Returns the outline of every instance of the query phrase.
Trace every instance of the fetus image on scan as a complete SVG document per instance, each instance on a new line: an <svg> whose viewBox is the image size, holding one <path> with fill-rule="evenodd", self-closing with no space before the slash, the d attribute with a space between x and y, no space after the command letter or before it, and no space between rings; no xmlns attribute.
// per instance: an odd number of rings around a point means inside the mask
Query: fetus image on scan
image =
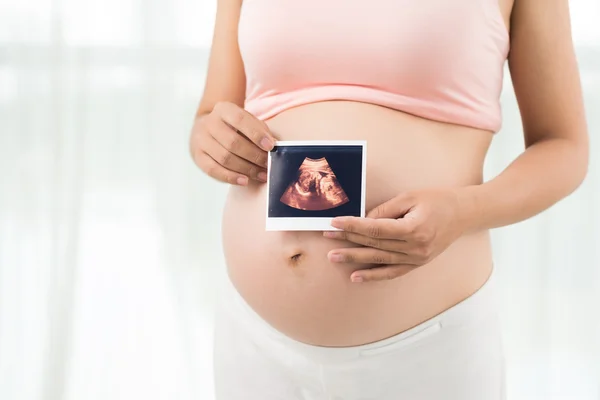
<svg viewBox="0 0 600 400"><path fill-rule="evenodd" d="M298 174L295 180L291 182L280 199L281 202L291 207L302 210L309 210L314 211L331 209L342 205L348 202L349 198L339 183L325 157L317 159L305 158L298 171Z"/></svg>

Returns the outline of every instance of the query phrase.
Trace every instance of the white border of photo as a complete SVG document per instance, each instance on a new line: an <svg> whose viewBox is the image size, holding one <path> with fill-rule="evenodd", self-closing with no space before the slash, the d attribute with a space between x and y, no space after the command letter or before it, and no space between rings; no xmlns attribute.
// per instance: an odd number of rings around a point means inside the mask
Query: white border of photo
<svg viewBox="0 0 600 400"><path fill-rule="evenodd" d="M267 192L265 216L266 218L266 231L333 231L340 230L331 226L332 217L269 217L270 182L270 171L267 179ZM279 147L302 146L362 146L362 162L361 171L362 177L361 181L360 218L365 216L367 151L367 142L363 140L311 140L309 141L278 141L274 144ZM271 158L272 152L268 153L268 171L271 170Z"/></svg>

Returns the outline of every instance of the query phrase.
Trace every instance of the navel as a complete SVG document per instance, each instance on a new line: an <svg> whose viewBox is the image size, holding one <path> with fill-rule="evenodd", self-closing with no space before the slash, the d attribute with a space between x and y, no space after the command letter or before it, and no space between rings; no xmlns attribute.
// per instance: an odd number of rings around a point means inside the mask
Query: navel
<svg viewBox="0 0 600 400"><path fill-rule="evenodd" d="M303 253L301 252L296 252L296 253L289 257L289 265L293 267L295 267L299 265L303 258Z"/></svg>

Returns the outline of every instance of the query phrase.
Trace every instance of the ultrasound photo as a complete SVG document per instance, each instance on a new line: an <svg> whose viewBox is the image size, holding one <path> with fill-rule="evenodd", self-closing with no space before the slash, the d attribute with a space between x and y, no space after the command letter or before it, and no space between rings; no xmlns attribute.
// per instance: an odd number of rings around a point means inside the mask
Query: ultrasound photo
<svg viewBox="0 0 600 400"><path fill-rule="evenodd" d="M366 165L366 141L279 141L269 155L268 193L266 230L271 231L314 231L337 230L330 225L332 218L339 216L355 216L364 217Z"/></svg>

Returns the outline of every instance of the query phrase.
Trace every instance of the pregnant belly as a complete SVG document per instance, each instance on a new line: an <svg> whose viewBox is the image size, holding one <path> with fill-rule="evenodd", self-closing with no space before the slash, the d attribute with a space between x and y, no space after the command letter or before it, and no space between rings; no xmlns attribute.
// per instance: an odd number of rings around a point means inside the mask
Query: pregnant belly
<svg viewBox="0 0 600 400"><path fill-rule="evenodd" d="M356 264L341 265L328 262L327 253L334 248L357 246L351 243L324 238L320 232L266 232L265 227L266 184L252 184L247 187L231 187L224 210L222 231L224 253L229 275L234 285L251 307L274 328L299 341L321 346L351 346L375 341L391 336L418 324L452 306L475 292L487 279L491 270L491 255L488 232L479 232L461 238L433 261L395 280L372 283L354 284L349 279L352 272L365 266ZM349 102L324 102L292 109L266 122L278 140L367 140L367 177L366 210L370 209L404 191L428 187L472 185L481 182L483 161L491 139L491 133L458 126L437 123L376 106Z"/></svg>

